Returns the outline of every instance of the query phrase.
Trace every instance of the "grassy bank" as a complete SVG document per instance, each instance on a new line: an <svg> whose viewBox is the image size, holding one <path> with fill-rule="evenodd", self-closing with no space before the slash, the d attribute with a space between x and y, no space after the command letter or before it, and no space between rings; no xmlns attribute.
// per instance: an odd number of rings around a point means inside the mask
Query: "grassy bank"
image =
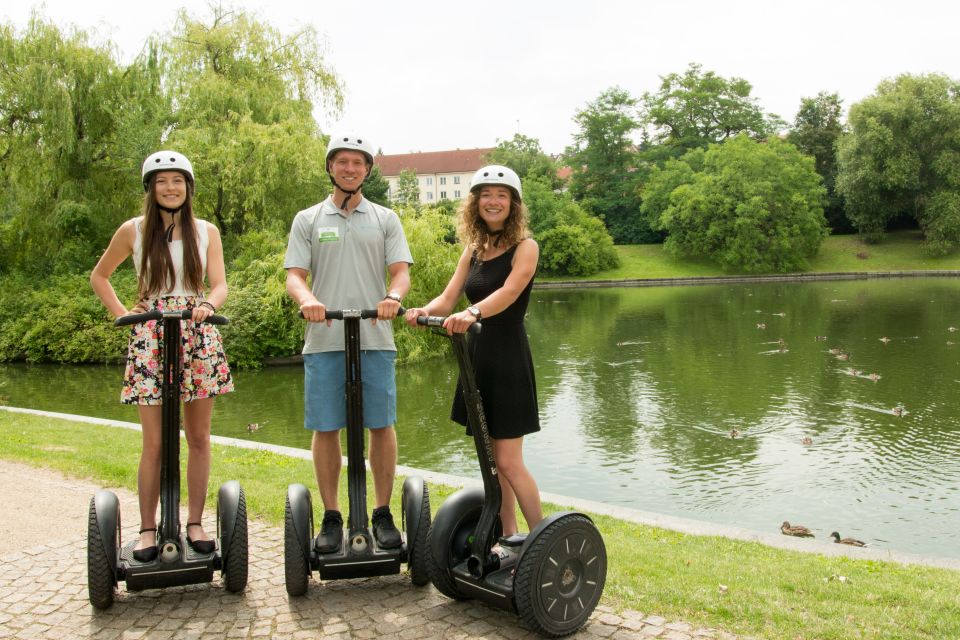
<svg viewBox="0 0 960 640"><path fill-rule="evenodd" d="M808 638L831 639L876 638L960 638L960 572L784 551L757 544L716 537L694 536L628 523L603 516L594 516L608 548L609 570L603 603L618 609L631 609L760 638ZM0 411L0 457L49 468L105 486L114 485L134 489L140 436L137 432ZM216 490L224 480L239 479L244 487L251 516L282 527L284 492L291 481L313 485L311 463L268 453L215 445L208 503L212 508ZM434 513L451 489L429 485Z"/></svg>
<svg viewBox="0 0 960 640"><path fill-rule="evenodd" d="M899 231L888 234L882 243L870 245L862 243L857 235L831 236L826 239L819 253L810 263L807 273L904 270L960 270L960 254L933 259L922 252L922 239L918 231ZM537 277L540 281L617 280L644 278L668 278L740 275L725 271L715 264L707 261L688 259L676 260L664 254L662 245L621 245L616 247L622 261L619 268L601 272L585 278L567 277Z"/></svg>

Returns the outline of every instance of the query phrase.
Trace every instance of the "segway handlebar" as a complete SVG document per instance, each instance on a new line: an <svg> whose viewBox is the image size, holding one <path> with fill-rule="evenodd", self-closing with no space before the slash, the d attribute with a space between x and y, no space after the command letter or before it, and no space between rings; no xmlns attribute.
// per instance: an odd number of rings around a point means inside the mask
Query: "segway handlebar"
<svg viewBox="0 0 960 640"><path fill-rule="evenodd" d="M135 314L129 314L116 319L114 325L118 327L130 325L153 320L161 320L167 317L174 317L184 320L190 320L192 316L192 310L165 311L154 310L143 313ZM223 316L214 314L210 316L202 322L217 325L225 325L229 324L229 320Z"/></svg>
<svg viewBox="0 0 960 640"><path fill-rule="evenodd" d="M347 318L352 318L369 319L378 317L378 313L377 309L350 310L346 309L344 310L327 310L325 313L325 319L336 320L343 320ZM398 311L398 317L405 313L406 309L401 306ZM302 311L298 311L298 315L302 320L304 316Z"/></svg>
<svg viewBox="0 0 960 640"><path fill-rule="evenodd" d="M419 316L417 319L417 324L426 326L437 327L442 327L443 322L447 319L443 316ZM468 333L479 334L482 330L482 325L480 322L476 322L468 328Z"/></svg>

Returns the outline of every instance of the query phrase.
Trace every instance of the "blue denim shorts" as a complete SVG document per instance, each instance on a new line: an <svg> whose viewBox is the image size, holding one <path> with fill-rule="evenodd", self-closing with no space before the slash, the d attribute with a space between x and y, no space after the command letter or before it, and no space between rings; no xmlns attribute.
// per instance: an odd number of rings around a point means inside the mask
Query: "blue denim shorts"
<svg viewBox="0 0 960 640"><path fill-rule="evenodd" d="M336 431L346 426L345 356L343 351L304 354L305 429L317 431ZM396 352L380 350L361 351L361 370L363 405L363 426L374 429L392 426L396 421L396 398L395 365Z"/></svg>

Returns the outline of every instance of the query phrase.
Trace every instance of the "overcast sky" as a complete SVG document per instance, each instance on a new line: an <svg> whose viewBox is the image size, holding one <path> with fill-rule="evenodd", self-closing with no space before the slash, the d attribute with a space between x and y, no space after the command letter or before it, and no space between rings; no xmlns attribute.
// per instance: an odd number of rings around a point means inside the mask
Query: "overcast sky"
<svg viewBox="0 0 960 640"><path fill-rule="evenodd" d="M846 107L872 93L880 80L903 73L941 72L960 79L960 53L957 48L960 4L954 1L814 0L787 2L772 0L677 0L653 3L638 1L466 2L325 2L321 0L240 0L232 5L250 10L285 33L293 33L301 24L312 24L328 43L327 60L345 84L346 105L339 119L327 118L319 108L316 113L324 132L345 127L367 135L385 154L492 146L518 132L539 139L546 152L559 153L573 141L575 112L616 84L638 97L658 88L660 76L684 70L691 61L728 78L736 75L750 82L760 105L791 123L801 100L822 90L839 93ZM137 54L149 34L169 32L178 9L185 5L196 18L210 15L206 3L164 3L129 0L48 0L42 5L7 0L0 11L3 21L23 28L33 6L61 26L75 25L93 32L99 41L113 40L125 62Z"/></svg>

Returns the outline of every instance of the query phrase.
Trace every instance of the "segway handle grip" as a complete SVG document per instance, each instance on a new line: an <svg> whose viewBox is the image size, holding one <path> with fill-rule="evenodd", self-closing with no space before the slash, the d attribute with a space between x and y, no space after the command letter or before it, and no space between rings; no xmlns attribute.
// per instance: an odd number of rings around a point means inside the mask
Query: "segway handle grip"
<svg viewBox="0 0 960 640"><path fill-rule="evenodd" d="M420 325L436 327L441 327L446 318L445 316L419 316L416 321ZM468 333L479 334L482 330L482 324L478 321L468 327Z"/></svg>
<svg viewBox="0 0 960 640"><path fill-rule="evenodd" d="M344 318L357 317L361 319L369 319L378 317L378 311L375 309L365 309L363 310L327 310L325 314L325 319L338 320L343 320ZM404 314L406 309L401 306L398 311L398 316ZM304 316L302 310L298 311L298 315L302 320Z"/></svg>
<svg viewBox="0 0 960 640"><path fill-rule="evenodd" d="M130 325L153 320L161 320L167 315L179 316L181 320L190 320L192 316L192 310L186 310L171 312L164 312L157 310L153 310L144 313L134 314L129 314L116 319L114 325L118 327ZM225 325L230 322L226 317L214 314L205 319L203 323L218 325Z"/></svg>

